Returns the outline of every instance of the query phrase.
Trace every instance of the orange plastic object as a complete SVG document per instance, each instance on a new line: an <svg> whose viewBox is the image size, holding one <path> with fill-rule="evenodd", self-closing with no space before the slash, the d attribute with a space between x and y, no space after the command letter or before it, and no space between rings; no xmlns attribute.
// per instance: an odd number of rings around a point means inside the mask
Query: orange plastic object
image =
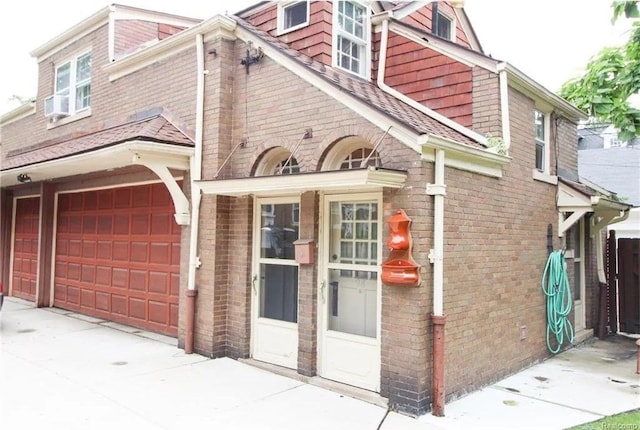
<svg viewBox="0 0 640 430"><path fill-rule="evenodd" d="M395 286L415 287L419 286L421 281L419 271L420 267L413 259L411 253L412 243L410 231L411 220L403 210L398 210L394 215L389 218L388 222L390 233L387 243L390 249L389 258L381 265L382 269L381 279L386 285Z"/></svg>

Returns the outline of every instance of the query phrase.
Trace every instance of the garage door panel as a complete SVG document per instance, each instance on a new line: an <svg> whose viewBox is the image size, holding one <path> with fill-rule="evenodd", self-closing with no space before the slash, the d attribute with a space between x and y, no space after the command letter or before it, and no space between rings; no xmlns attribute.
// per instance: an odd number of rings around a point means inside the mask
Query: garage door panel
<svg viewBox="0 0 640 430"><path fill-rule="evenodd" d="M11 294L18 297L32 301L35 300L37 268L38 266L37 261L39 242L39 225L40 221L39 212L40 201L39 197L26 198L16 199L15 210L15 218L13 236L12 274L11 283Z"/></svg>
<svg viewBox="0 0 640 430"><path fill-rule="evenodd" d="M77 216L70 216L68 219L68 223L69 233L75 233L79 234L82 233L82 218L83 217L75 215Z"/></svg>
<svg viewBox="0 0 640 430"><path fill-rule="evenodd" d="M86 265L82 264L81 280L82 282L95 283L95 266L91 265Z"/></svg>
<svg viewBox="0 0 640 430"><path fill-rule="evenodd" d="M148 249L149 245L145 242L131 242L131 261L138 262L144 262L144 263L148 262Z"/></svg>
<svg viewBox="0 0 640 430"><path fill-rule="evenodd" d="M67 269L67 279L70 280L75 280L77 281L81 279L81 265L77 263L69 263Z"/></svg>
<svg viewBox="0 0 640 430"><path fill-rule="evenodd" d="M149 320L157 323L164 324L168 324L170 316L169 311L169 304L155 301L149 301Z"/></svg>
<svg viewBox="0 0 640 430"><path fill-rule="evenodd" d="M96 278L95 282L100 285L107 286L111 286L111 271L112 271L111 267L99 266L96 269Z"/></svg>
<svg viewBox="0 0 640 430"><path fill-rule="evenodd" d="M139 270L132 269L130 272L129 285L130 290L146 291L147 279L147 271Z"/></svg>
<svg viewBox="0 0 640 430"><path fill-rule="evenodd" d="M66 294L67 286L64 284L56 284L54 287L54 299L55 301L59 301L66 302Z"/></svg>
<svg viewBox="0 0 640 430"><path fill-rule="evenodd" d="M95 258L96 256L96 243L97 242L93 241L86 240L82 242L82 257L85 258Z"/></svg>
<svg viewBox="0 0 640 430"><path fill-rule="evenodd" d="M107 311L107 313L110 309L109 307L110 301L110 294L105 292L100 291L96 291L95 296L95 305L96 309L102 311Z"/></svg>
<svg viewBox="0 0 640 430"><path fill-rule="evenodd" d="M76 239L69 240L68 252L67 255L73 257L80 257L81 255L81 240L77 239Z"/></svg>
<svg viewBox="0 0 640 430"><path fill-rule="evenodd" d="M119 241L115 241L112 245L112 256L113 260L126 261L130 261L129 254L129 242Z"/></svg>
<svg viewBox="0 0 640 430"><path fill-rule="evenodd" d="M58 220L65 220L70 227L73 217L82 217L82 234L70 228L65 231L58 230L56 261L56 285L64 284L67 290L71 287L82 289L80 312L99 317L171 335L177 335L178 313L178 297L180 274L180 227L175 223L171 198L163 184L97 191L84 197L84 204L80 212L71 211L71 203L63 202L58 208L70 208L58 214ZM70 293L60 294L56 291L55 306L72 308L76 306L69 301ZM71 242L81 240L80 251L70 255ZM77 279L71 264L81 264ZM82 199L61 196L60 199L72 200L76 203Z"/></svg>
<svg viewBox="0 0 640 430"><path fill-rule="evenodd" d="M96 253L96 258L100 260L112 260L112 241L105 241L101 240L97 242Z"/></svg>
<svg viewBox="0 0 640 430"><path fill-rule="evenodd" d="M123 268L114 267L112 270L112 287L127 288L128 284L128 270Z"/></svg>
<svg viewBox="0 0 640 430"><path fill-rule="evenodd" d="M169 265L171 264L171 259L170 254L171 244L167 243L150 243L150 255L149 262L151 263Z"/></svg>
<svg viewBox="0 0 640 430"><path fill-rule="evenodd" d="M78 287L72 286L67 286L66 293L66 301L71 304L78 305L80 301L80 290Z"/></svg>
<svg viewBox="0 0 640 430"><path fill-rule="evenodd" d="M144 299L140 299L135 297L129 297L129 317L136 318L142 320L147 320L146 306L146 302Z"/></svg>
<svg viewBox="0 0 640 430"><path fill-rule="evenodd" d="M166 294L168 293L168 274L165 272L160 272L152 271L149 275L149 292L153 293Z"/></svg>
<svg viewBox="0 0 640 430"><path fill-rule="evenodd" d="M85 289L81 289L81 306L85 307L94 308L95 308L95 291Z"/></svg>

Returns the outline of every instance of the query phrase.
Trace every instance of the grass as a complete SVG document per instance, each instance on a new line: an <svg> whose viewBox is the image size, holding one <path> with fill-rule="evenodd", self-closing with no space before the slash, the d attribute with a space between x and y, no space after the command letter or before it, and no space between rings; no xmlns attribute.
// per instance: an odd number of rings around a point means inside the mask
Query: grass
<svg viewBox="0 0 640 430"><path fill-rule="evenodd" d="M640 409L637 409L606 417L596 421L572 427L566 430L640 430Z"/></svg>

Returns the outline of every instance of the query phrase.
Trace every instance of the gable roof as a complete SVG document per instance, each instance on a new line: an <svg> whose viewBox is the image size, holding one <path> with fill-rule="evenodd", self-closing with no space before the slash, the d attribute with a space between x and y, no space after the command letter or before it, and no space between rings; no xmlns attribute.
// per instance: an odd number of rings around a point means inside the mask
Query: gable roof
<svg viewBox="0 0 640 430"><path fill-rule="evenodd" d="M285 43L256 27L239 17L233 16L238 24L253 35L277 49L291 59L304 66L339 90L345 92L372 107L388 117L402 124L416 133L422 135L427 134L436 136L474 148L485 149L484 145L475 141L429 116L415 109L382 90L372 83L345 72L323 64L291 48Z"/></svg>

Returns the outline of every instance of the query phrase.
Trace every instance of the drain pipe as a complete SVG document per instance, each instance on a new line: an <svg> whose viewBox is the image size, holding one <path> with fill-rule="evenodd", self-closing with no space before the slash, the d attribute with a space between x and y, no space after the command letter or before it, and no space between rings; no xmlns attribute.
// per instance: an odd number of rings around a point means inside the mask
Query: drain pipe
<svg viewBox="0 0 640 430"><path fill-rule="evenodd" d="M434 195L434 246L429 255L429 259L433 266L433 312L431 317L433 328L433 347L432 364L433 368L432 381L432 414L439 417L444 416L445 394L444 335L445 317L443 311L443 284L444 222L444 197L446 193L446 186L444 182L445 154L444 149L436 149L434 164L434 184L427 184L427 195ZM423 105L386 85L384 81L388 40L388 16L381 16L382 22L382 29L377 79L377 84L380 89L461 133L479 142L486 143L485 137L429 109Z"/></svg>
<svg viewBox="0 0 640 430"><path fill-rule="evenodd" d="M432 364L433 368L432 383L432 415L440 417L444 416L445 394L444 332L445 320L443 309L443 284L444 274L443 265L444 243L444 198L446 194L446 186L444 182L445 154L444 149L436 149L434 165L434 184L427 184L427 195L434 195L434 248L430 251L429 258L430 262L433 266L433 312L431 317L433 328L433 349Z"/></svg>
<svg viewBox="0 0 640 430"><path fill-rule="evenodd" d="M502 136L505 148L508 152L511 143L510 128L508 86L508 78L506 68L507 64L503 62L497 65L499 85L501 116Z"/></svg>
<svg viewBox="0 0 640 430"><path fill-rule="evenodd" d="M189 263L186 296L186 324L185 345L184 349L186 354L191 354L194 350L195 324L195 305L197 293L195 280L196 276L196 270L200 267L201 263L198 253L199 220L200 206L202 196L201 191L194 181L201 180L202 165L204 99L204 79L206 72L204 68L204 40L202 34L196 34L197 70L196 118L195 143L194 154L191 160L191 193L192 205L190 227Z"/></svg>

